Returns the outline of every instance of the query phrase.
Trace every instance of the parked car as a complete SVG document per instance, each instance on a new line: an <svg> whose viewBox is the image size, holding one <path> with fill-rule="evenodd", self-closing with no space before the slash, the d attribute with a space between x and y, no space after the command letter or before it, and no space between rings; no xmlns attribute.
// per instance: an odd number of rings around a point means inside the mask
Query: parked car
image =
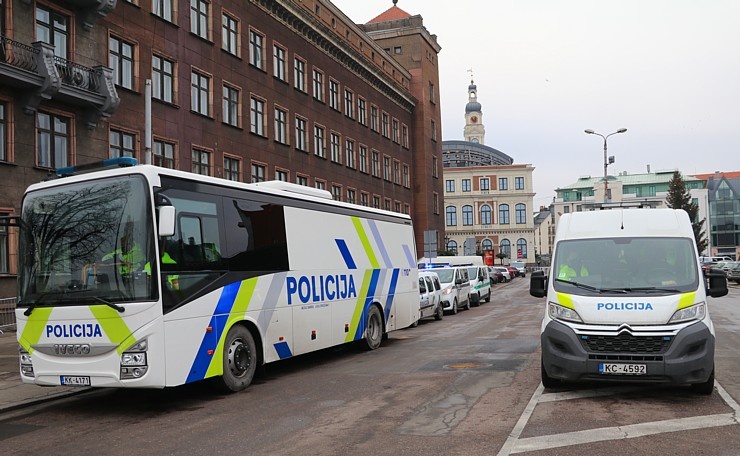
<svg viewBox="0 0 740 456"><path fill-rule="evenodd" d="M501 266L494 266L493 269L501 273L503 278L503 282L508 282L510 281L512 277L511 273L507 267Z"/></svg>
<svg viewBox="0 0 740 456"><path fill-rule="evenodd" d="M481 301L490 302L491 294L491 285L487 266L469 266L467 267L470 280L470 292L471 304L476 306L480 305Z"/></svg>
<svg viewBox="0 0 740 456"><path fill-rule="evenodd" d="M491 279L491 283L493 284L500 283L504 282L504 278L503 273L499 270L498 270L491 266L488 267L489 272L489 276Z"/></svg>
<svg viewBox="0 0 740 456"><path fill-rule="evenodd" d="M522 277L526 277L526 267L525 262L521 261L516 260L518 261L514 261L508 266L515 268L517 271L517 276Z"/></svg>
<svg viewBox="0 0 740 456"><path fill-rule="evenodd" d="M519 274L517 269L509 265L505 266L508 270L509 270L511 278L517 277Z"/></svg>
<svg viewBox="0 0 740 456"><path fill-rule="evenodd" d="M727 277L728 281L733 281L737 283L738 284L740 284L740 262L736 262L732 268L727 271Z"/></svg>
<svg viewBox="0 0 740 456"><path fill-rule="evenodd" d="M439 277L442 289L441 298L444 311L456 314L460 308L470 309L470 281L467 267L459 266L461 267L451 267L435 268L434 271Z"/></svg>
<svg viewBox="0 0 740 456"><path fill-rule="evenodd" d="M441 294L441 284L438 276L436 272L428 271L419 271L419 278L420 306L420 319L425 318L432 317L436 320L441 320L444 312L442 305Z"/></svg>

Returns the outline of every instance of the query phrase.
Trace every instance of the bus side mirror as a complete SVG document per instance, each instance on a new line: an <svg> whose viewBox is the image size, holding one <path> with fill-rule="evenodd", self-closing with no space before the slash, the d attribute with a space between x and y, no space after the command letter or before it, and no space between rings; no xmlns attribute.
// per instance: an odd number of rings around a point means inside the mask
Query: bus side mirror
<svg viewBox="0 0 740 456"><path fill-rule="evenodd" d="M544 272L545 271L534 271L530 276L530 295L534 297L541 298L546 296L546 291L547 277Z"/></svg>
<svg viewBox="0 0 740 456"><path fill-rule="evenodd" d="M707 294L712 297L721 297L727 295L728 293L727 281L725 272L721 270L710 268L706 275L708 279L709 285L707 290Z"/></svg>
<svg viewBox="0 0 740 456"><path fill-rule="evenodd" d="M169 205L167 206L158 206L158 233L159 237L167 237L175 235L175 223L176 211L174 206Z"/></svg>

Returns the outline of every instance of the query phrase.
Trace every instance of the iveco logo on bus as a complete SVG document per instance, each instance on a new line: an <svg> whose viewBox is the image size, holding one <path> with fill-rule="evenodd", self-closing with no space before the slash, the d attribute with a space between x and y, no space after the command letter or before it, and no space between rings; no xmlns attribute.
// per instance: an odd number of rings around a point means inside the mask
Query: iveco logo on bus
<svg viewBox="0 0 740 456"><path fill-rule="evenodd" d="M59 355L89 355L91 350L90 344L54 344L53 346L54 354Z"/></svg>

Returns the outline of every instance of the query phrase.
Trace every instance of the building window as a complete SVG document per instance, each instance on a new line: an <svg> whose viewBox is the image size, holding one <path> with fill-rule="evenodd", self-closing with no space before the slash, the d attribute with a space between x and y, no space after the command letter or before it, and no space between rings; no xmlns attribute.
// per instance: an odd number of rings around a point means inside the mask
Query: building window
<svg viewBox="0 0 740 456"><path fill-rule="evenodd" d="M480 213L480 221L481 225L491 225L492 223L492 213L491 206L485 204L481 206Z"/></svg>
<svg viewBox="0 0 740 456"><path fill-rule="evenodd" d="M330 79L329 84L329 106L335 110L339 110L339 83L336 81Z"/></svg>
<svg viewBox="0 0 740 456"><path fill-rule="evenodd" d="M308 186L308 177L301 175L297 175L296 178L296 184L306 186Z"/></svg>
<svg viewBox="0 0 740 456"><path fill-rule="evenodd" d="M201 149L193 148L192 151L192 172L198 174L210 176L211 166L210 152Z"/></svg>
<svg viewBox="0 0 740 456"><path fill-rule="evenodd" d="M437 156L432 156L432 175L434 178L438 178L438 160Z"/></svg>
<svg viewBox="0 0 740 456"><path fill-rule="evenodd" d="M472 226L473 224L473 207L470 205L465 205L462 207L463 225L466 226Z"/></svg>
<svg viewBox="0 0 740 456"><path fill-rule="evenodd" d="M191 9L190 20L191 32L204 39L209 39L208 23L209 13L209 3L203 0L190 0L190 11Z"/></svg>
<svg viewBox="0 0 740 456"><path fill-rule="evenodd" d="M9 267L10 263L9 252L9 241L8 230L7 226L0 225L0 274L9 274ZM8 216L11 214L7 212L0 212L0 217L4 216Z"/></svg>
<svg viewBox="0 0 740 456"><path fill-rule="evenodd" d="M436 101L436 96L435 85L434 83L430 81L429 84L429 96L430 102L435 103Z"/></svg>
<svg viewBox="0 0 740 456"><path fill-rule="evenodd" d="M396 143L400 143L400 138L399 133L400 135L399 127L400 125L398 120L396 119L392 119L392 140Z"/></svg>
<svg viewBox="0 0 740 456"><path fill-rule="evenodd" d="M390 182L391 180L391 161L390 157L384 155L383 160L383 176L385 180Z"/></svg>
<svg viewBox="0 0 740 456"><path fill-rule="evenodd" d="M510 223L509 216L509 205L505 204L500 204L499 207L499 224L508 224Z"/></svg>
<svg viewBox="0 0 740 456"><path fill-rule="evenodd" d="M191 77L191 110L205 116L209 116L210 98L210 78L207 76L192 70Z"/></svg>
<svg viewBox="0 0 740 456"><path fill-rule="evenodd" d="M352 91L345 89L344 95L345 115L353 120L355 116L354 109L354 95Z"/></svg>
<svg viewBox="0 0 740 456"><path fill-rule="evenodd" d="M430 122L431 134L431 139L436 142L438 138L437 136L437 132L436 121L432 119Z"/></svg>
<svg viewBox="0 0 740 456"><path fill-rule="evenodd" d="M175 164L174 160L175 152L175 144L159 140L153 140L153 165L175 170Z"/></svg>
<svg viewBox="0 0 740 456"><path fill-rule="evenodd" d="M223 174L223 178L228 180L235 181L241 181L240 172L240 160L235 158L224 156Z"/></svg>
<svg viewBox="0 0 740 456"><path fill-rule="evenodd" d="M70 119L68 118L42 112L37 112L37 163L39 167L50 168L56 168L68 166L70 157Z"/></svg>
<svg viewBox="0 0 740 456"><path fill-rule="evenodd" d="M346 202L353 204L356 204L356 191L353 189L347 189L347 193L346 195L347 197Z"/></svg>
<svg viewBox="0 0 740 456"><path fill-rule="evenodd" d="M325 147L325 131L323 127L315 125L314 130L314 154L322 158L326 158Z"/></svg>
<svg viewBox="0 0 740 456"><path fill-rule="evenodd" d="M526 258L527 256L527 243L525 239L521 238L517 240L517 258Z"/></svg>
<svg viewBox="0 0 740 456"><path fill-rule="evenodd" d="M237 56L239 55L239 24L238 20L223 12L222 19L222 49L231 54Z"/></svg>
<svg viewBox="0 0 740 456"><path fill-rule="evenodd" d="M36 40L41 41L54 47L53 51L55 56L67 59L70 39L69 34L69 18L43 5L36 4Z"/></svg>
<svg viewBox="0 0 740 456"><path fill-rule="evenodd" d="M175 66L174 62L159 56L153 54L152 61L152 98L160 100L169 103L174 103L174 76Z"/></svg>
<svg viewBox="0 0 740 456"><path fill-rule="evenodd" d="M332 132L330 136L331 161L337 163L341 163L341 154L340 135L336 133Z"/></svg>
<svg viewBox="0 0 740 456"><path fill-rule="evenodd" d="M294 60L294 87L302 92L306 92L306 62L296 57Z"/></svg>
<svg viewBox="0 0 740 456"><path fill-rule="evenodd" d="M457 217L456 208L453 206L448 206L446 209L446 226L457 226Z"/></svg>
<svg viewBox="0 0 740 456"><path fill-rule="evenodd" d="M471 192L471 179L462 179L461 184L462 184L461 187L463 192Z"/></svg>
<svg viewBox="0 0 740 456"><path fill-rule="evenodd" d="M361 125L366 126L367 126L366 100L358 97L358 121Z"/></svg>
<svg viewBox="0 0 740 456"><path fill-rule="evenodd" d="M252 164L251 169L251 182L254 183L260 182L264 182L266 178L266 166L257 164Z"/></svg>
<svg viewBox="0 0 740 456"><path fill-rule="evenodd" d="M372 151L372 175L375 177L380 177L380 169L379 156L379 152L375 151Z"/></svg>
<svg viewBox="0 0 740 456"><path fill-rule="evenodd" d="M449 179L445 181L445 191L448 193L454 193L455 191L455 181L451 179Z"/></svg>
<svg viewBox="0 0 740 456"><path fill-rule="evenodd" d="M354 142L349 139L345 141L345 162L347 167L354 169L356 166L355 161Z"/></svg>
<svg viewBox="0 0 740 456"><path fill-rule="evenodd" d="M369 203L369 194L364 192L361 192L360 197L360 205L365 206L367 207Z"/></svg>
<svg viewBox="0 0 740 456"><path fill-rule="evenodd" d="M315 188L322 190L326 190L326 182L321 180L316 179L315 182Z"/></svg>
<svg viewBox="0 0 740 456"><path fill-rule="evenodd" d="M403 186L406 188L410 188L410 172L409 165L405 164L403 166Z"/></svg>
<svg viewBox="0 0 740 456"><path fill-rule="evenodd" d="M379 114L377 106L372 106L371 104L371 109L370 124L371 130L375 132L379 132L379 124L378 122L379 118Z"/></svg>
<svg viewBox="0 0 740 456"><path fill-rule="evenodd" d="M296 116L295 121L296 148L301 151L306 152L308 151L307 140L308 142L307 124L307 120L303 118Z"/></svg>
<svg viewBox="0 0 740 456"><path fill-rule="evenodd" d="M383 112L381 118L382 116L382 136L388 138L390 138L390 131L389 133L390 128L389 121L389 117L387 113Z"/></svg>
<svg viewBox="0 0 740 456"><path fill-rule="evenodd" d="M173 19L173 0L152 0L152 13L157 16L171 23Z"/></svg>
<svg viewBox="0 0 740 456"><path fill-rule="evenodd" d="M439 214L439 197L438 193L434 192L433 195L433 213L435 214Z"/></svg>
<svg viewBox="0 0 740 456"><path fill-rule="evenodd" d="M401 135L402 146L405 148L409 148L409 137L408 128L405 124L403 125L402 126L402 137Z"/></svg>
<svg viewBox="0 0 740 456"><path fill-rule="evenodd" d="M526 205L521 203L515 205L515 210L516 224L526 224Z"/></svg>
<svg viewBox="0 0 740 456"><path fill-rule="evenodd" d="M118 130L111 129L109 136L109 158L130 157L134 158L136 156L135 151L136 137L134 134L128 133Z"/></svg>
<svg viewBox="0 0 740 456"><path fill-rule="evenodd" d="M256 32L257 31L250 30L249 35L249 44L250 50L249 63L253 66L260 69L264 69L263 59L264 57L264 36Z"/></svg>
<svg viewBox="0 0 740 456"><path fill-rule="evenodd" d="M481 178L479 182L480 182L480 188L481 192L486 192L486 193L490 191L490 179L488 178Z"/></svg>
<svg viewBox="0 0 740 456"><path fill-rule="evenodd" d="M7 127L8 123L6 105L5 103L0 102L0 161L9 161L9 156L7 140L8 136Z"/></svg>
<svg viewBox="0 0 740 456"><path fill-rule="evenodd" d="M252 97L251 96L250 105L250 132L261 136L265 136L265 101Z"/></svg>
<svg viewBox="0 0 740 456"><path fill-rule="evenodd" d="M359 171L363 173L367 173L368 172L367 163L367 147L363 145L359 145Z"/></svg>
<svg viewBox="0 0 740 456"><path fill-rule="evenodd" d="M324 102L324 90L323 73L319 70L313 69L313 96L317 101Z"/></svg>
<svg viewBox="0 0 740 456"><path fill-rule="evenodd" d="M396 160L394 160L393 165L393 180L395 184L400 185L401 185L401 177L400 162Z"/></svg>
<svg viewBox="0 0 740 456"><path fill-rule="evenodd" d="M377 209L380 209L380 197L377 195L373 195L373 207Z"/></svg>
<svg viewBox="0 0 740 456"><path fill-rule="evenodd" d="M133 89L134 73L134 45L118 38L111 36L109 40L109 64L113 71L113 75L115 84L128 89Z"/></svg>
<svg viewBox="0 0 740 456"><path fill-rule="evenodd" d="M500 178L498 179L499 185L499 190L508 190L508 179L506 178Z"/></svg>
<svg viewBox="0 0 740 456"><path fill-rule="evenodd" d="M276 168L275 175L275 179L280 181L287 182L289 181L289 175L288 171L277 169Z"/></svg>
<svg viewBox="0 0 740 456"><path fill-rule="evenodd" d="M387 197L384 201L384 210L389 211L391 211L391 200L388 198Z"/></svg>
<svg viewBox="0 0 740 456"><path fill-rule="evenodd" d="M239 115L240 97L240 93L239 89L224 84L223 89L223 122L230 125L237 127L241 126L241 120Z"/></svg>
<svg viewBox="0 0 740 456"><path fill-rule="evenodd" d="M503 239L500 243L500 253L505 254L507 258L511 258L511 244L509 240L507 239Z"/></svg>
<svg viewBox="0 0 740 456"><path fill-rule="evenodd" d="M524 177L515 177L515 190L524 190L525 186L524 185Z"/></svg>
<svg viewBox="0 0 740 456"><path fill-rule="evenodd" d="M282 81L287 81L287 51L282 47L274 44L273 67L274 77L275 77Z"/></svg>
<svg viewBox="0 0 740 456"><path fill-rule="evenodd" d="M492 251L493 249L493 244L491 240L489 239L484 239L481 243L481 250L485 252L486 251Z"/></svg>
<svg viewBox="0 0 740 456"><path fill-rule="evenodd" d="M287 120L288 115L287 111L279 108L275 108L274 116L275 116L274 123L275 121L275 141L276 141L282 144L288 144L287 129L288 129Z"/></svg>
<svg viewBox="0 0 740 456"><path fill-rule="evenodd" d="M338 201L342 201L341 200L342 187L338 185L332 185L331 188L331 192L334 200Z"/></svg>

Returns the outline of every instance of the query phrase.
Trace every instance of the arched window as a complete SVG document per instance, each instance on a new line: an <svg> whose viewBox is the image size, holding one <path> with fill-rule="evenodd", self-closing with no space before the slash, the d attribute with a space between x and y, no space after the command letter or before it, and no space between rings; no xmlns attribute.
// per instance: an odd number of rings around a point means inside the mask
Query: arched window
<svg viewBox="0 0 740 456"><path fill-rule="evenodd" d="M518 258L527 258L527 242L525 239L521 238L517 240L517 252Z"/></svg>
<svg viewBox="0 0 740 456"><path fill-rule="evenodd" d="M507 204L500 204L499 207L499 224L508 224L510 223L509 218L509 205Z"/></svg>
<svg viewBox="0 0 740 456"><path fill-rule="evenodd" d="M519 224L526 224L526 205L522 203L520 203L515 205L516 223Z"/></svg>
<svg viewBox="0 0 740 456"><path fill-rule="evenodd" d="M457 224L457 220L456 207L454 206L448 206L446 209L446 225L449 226L456 226Z"/></svg>
<svg viewBox="0 0 740 456"><path fill-rule="evenodd" d="M457 249L458 247L456 241L452 240L450 240L447 245L447 251L449 251L457 253Z"/></svg>
<svg viewBox="0 0 740 456"><path fill-rule="evenodd" d="M507 258L512 258L511 255L511 244L509 240L506 239L502 239L500 243L500 249L501 253L507 254Z"/></svg>
<svg viewBox="0 0 740 456"><path fill-rule="evenodd" d="M480 221L481 225L491 225L492 221L491 214L491 208L489 205L485 204L481 206L480 213Z"/></svg>
<svg viewBox="0 0 740 456"><path fill-rule="evenodd" d="M463 225L466 226L472 226L473 224L473 207L470 205L466 205L462 207Z"/></svg>
<svg viewBox="0 0 740 456"><path fill-rule="evenodd" d="M489 251L493 250L493 244L491 240L489 239L484 239L481 243L481 247L483 251Z"/></svg>

